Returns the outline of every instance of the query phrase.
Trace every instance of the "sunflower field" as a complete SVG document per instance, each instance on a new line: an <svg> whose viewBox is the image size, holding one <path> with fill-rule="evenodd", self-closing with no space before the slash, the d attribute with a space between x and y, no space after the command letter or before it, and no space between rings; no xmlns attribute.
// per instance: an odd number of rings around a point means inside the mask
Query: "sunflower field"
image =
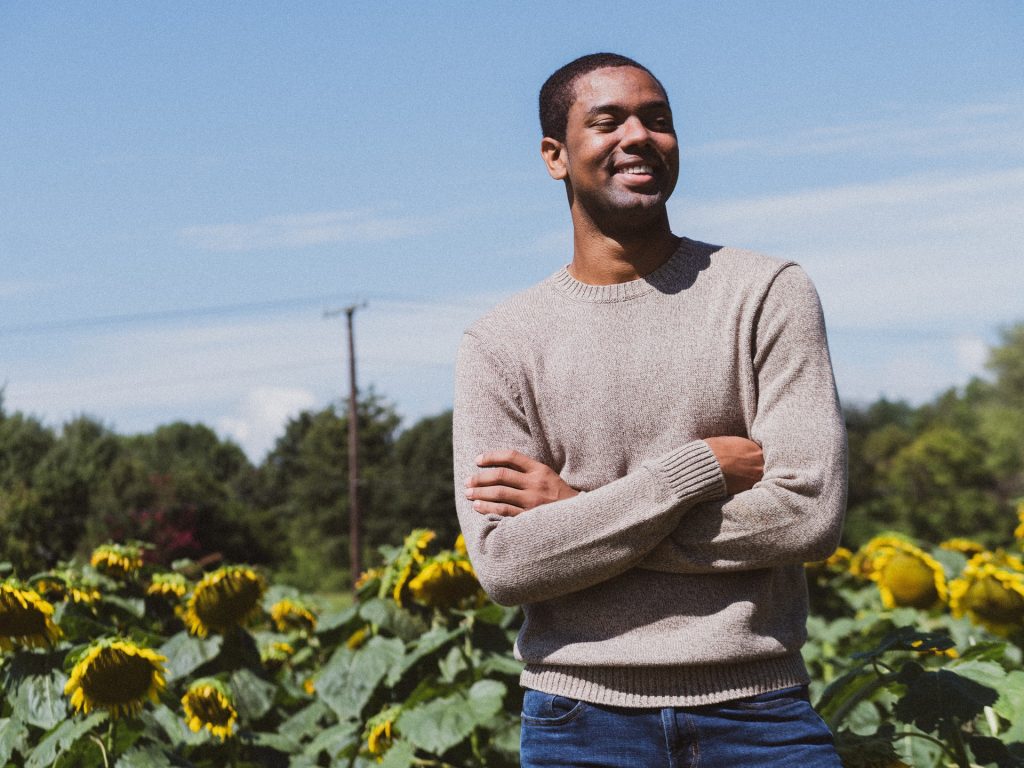
<svg viewBox="0 0 1024 768"><path fill-rule="evenodd" d="M446 549L431 530L417 529L400 546L383 548L378 566L362 575L354 603L332 611L244 564L206 570L187 560L162 571L144 561L144 544L107 544L93 551L90 561L32 575L7 572L0 586L0 767L122 768L282 766L501 768L518 766L519 670L511 652L521 613L490 602L479 587L461 541ZM826 561L806 565L812 608L805 651L816 707L834 731L846 768L1024 766L1024 506L1016 541L994 551L962 538L931 545L896 534L878 535L854 553L842 549Z"/></svg>

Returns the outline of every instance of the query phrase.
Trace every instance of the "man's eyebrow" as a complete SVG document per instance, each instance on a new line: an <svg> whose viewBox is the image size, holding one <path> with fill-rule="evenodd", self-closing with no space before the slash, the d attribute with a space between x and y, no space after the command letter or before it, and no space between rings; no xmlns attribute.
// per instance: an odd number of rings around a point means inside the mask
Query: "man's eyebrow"
<svg viewBox="0 0 1024 768"><path fill-rule="evenodd" d="M608 103L594 106L585 113L587 117L608 113L621 113L628 110L620 104L614 103ZM670 110L670 106L666 100L656 100L655 101L645 102L638 107L639 111L648 111L660 109Z"/></svg>

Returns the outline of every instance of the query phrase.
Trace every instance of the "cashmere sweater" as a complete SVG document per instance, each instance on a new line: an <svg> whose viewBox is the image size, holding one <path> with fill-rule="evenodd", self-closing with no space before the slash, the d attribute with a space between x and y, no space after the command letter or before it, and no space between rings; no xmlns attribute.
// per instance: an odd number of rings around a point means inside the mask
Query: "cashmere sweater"
<svg viewBox="0 0 1024 768"><path fill-rule="evenodd" d="M466 330L458 353L453 434L457 510L468 552L482 586L497 603L523 605L525 619L515 645L515 656L525 663L522 685L549 693L613 706L656 707L714 703L808 682L799 650L806 638L807 596L803 562L825 558L837 547L846 501L846 443L818 295L800 266L741 250L683 239L675 254L652 274L627 283L597 286L576 281L566 269L500 304ZM554 468L580 495L509 516L478 514L461 492L461 481L478 470L474 459L484 451L514 449ZM748 436L763 448L764 476L751 490L729 496L720 466L704 438L724 435Z"/></svg>

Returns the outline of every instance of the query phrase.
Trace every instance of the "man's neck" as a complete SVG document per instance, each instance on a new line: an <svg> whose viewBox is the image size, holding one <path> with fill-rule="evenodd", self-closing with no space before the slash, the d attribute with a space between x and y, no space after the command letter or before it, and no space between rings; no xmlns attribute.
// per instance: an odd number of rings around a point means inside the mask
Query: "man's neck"
<svg viewBox="0 0 1024 768"><path fill-rule="evenodd" d="M643 231L624 234L611 234L574 222L574 250L573 259L568 269L571 275L581 282L593 285L608 285L627 282L641 278L654 271L667 261L678 248L679 238L672 234L666 217L663 224Z"/></svg>

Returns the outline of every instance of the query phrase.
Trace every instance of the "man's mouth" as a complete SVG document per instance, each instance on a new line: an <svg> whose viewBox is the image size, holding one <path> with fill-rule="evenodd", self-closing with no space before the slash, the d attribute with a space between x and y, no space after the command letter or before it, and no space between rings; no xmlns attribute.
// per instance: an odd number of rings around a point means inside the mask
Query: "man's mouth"
<svg viewBox="0 0 1024 768"><path fill-rule="evenodd" d="M620 167L615 170L615 173L629 175L653 175L654 171L653 166L646 164L638 163Z"/></svg>

